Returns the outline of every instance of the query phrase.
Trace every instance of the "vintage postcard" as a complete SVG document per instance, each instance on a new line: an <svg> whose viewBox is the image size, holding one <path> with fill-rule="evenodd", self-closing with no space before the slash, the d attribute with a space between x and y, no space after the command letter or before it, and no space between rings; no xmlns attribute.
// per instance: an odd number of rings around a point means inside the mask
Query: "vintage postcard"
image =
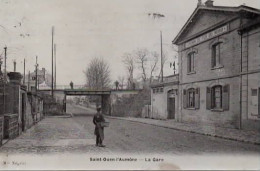
<svg viewBox="0 0 260 171"><path fill-rule="evenodd" d="M0 170L7 170L203 170L260 170L260 164L260 0L103 0L0 0L0 159Z"/></svg>

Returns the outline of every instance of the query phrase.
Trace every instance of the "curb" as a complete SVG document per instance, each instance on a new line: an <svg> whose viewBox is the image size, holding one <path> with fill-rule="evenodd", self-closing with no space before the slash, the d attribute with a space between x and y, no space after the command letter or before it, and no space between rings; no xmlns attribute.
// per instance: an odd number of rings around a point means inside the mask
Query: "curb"
<svg viewBox="0 0 260 171"><path fill-rule="evenodd" d="M136 122L145 124L150 125L166 128L176 130L185 132L194 133L202 135L215 137L224 139L229 140L241 142L243 142L256 145L260 145L260 142L250 141L242 139L239 139L231 137L227 137L219 135L207 133L200 132L196 131L181 129L173 127L166 126L158 124L143 122L144 121L133 120L125 118L109 116L106 116L113 119L126 120L132 122Z"/></svg>

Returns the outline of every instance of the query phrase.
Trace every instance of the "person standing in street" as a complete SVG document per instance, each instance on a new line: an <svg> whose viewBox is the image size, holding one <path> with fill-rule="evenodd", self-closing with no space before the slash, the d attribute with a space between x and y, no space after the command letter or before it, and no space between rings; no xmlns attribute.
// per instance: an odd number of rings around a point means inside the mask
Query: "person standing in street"
<svg viewBox="0 0 260 171"><path fill-rule="evenodd" d="M93 122L95 125L95 129L94 133L96 136L96 146L103 147L105 147L105 145L103 145L104 135L104 126L103 128L101 123L104 122L105 122L104 116L102 115L101 111L101 107L97 107L97 112L94 116L93 118Z"/></svg>

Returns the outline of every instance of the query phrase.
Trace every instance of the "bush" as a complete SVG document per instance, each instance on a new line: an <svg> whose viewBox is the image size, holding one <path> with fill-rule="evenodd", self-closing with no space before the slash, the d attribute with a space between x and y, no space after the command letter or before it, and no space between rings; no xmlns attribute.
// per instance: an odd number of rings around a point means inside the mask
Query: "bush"
<svg viewBox="0 0 260 171"><path fill-rule="evenodd" d="M142 112L142 108L146 105L150 104L150 90L148 89L144 89L135 95L131 95L128 97L124 97L118 98L118 100L112 106L112 114L113 116L130 117L141 117Z"/></svg>

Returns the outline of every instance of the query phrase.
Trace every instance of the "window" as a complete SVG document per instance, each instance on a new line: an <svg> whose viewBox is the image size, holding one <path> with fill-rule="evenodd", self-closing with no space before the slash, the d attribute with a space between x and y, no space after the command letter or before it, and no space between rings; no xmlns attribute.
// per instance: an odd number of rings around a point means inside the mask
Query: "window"
<svg viewBox="0 0 260 171"><path fill-rule="evenodd" d="M212 88L212 108L215 109L222 109L222 86L216 86Z"/></svg>
<svg viewBox="0 0 260 171"><path fill-rule="evenodd" d="M252 93L251 91L252 95L253 96L257 96L257 89L251 89Z"/></svg>
<svg viewBox="0 0 260 171"><path fill-rule="evenodd" d="M209 110L215 110L220 111L229 110L229 85L223 85L225 86L220 85L216 85L212 87L207 87L206 98L206 108Z"/></svg>
<svg viewBox="0 0 260 171"><path fill-rule="evenodd" d="M162 93L164 90L164 88L162 87L158 88L155 88L153 89L153 93Z"/></svg>
<svg viewBox="0 0 260 171"><path fill-rule="evenodd" d="M188 73L190 73L194 72L194 60L195 52L192 52L188 54L188 60L187 58L188 64L187 63Z"/></svg>
<svg viewBox="0 0 260 171"><path fill-rule="evenodd" d="M190 108L194 108L195 106L195 89L193 88L189 89L188 90L188 107Z"/></svg>
<svg viewBox="0 0 260 171"><path fill-rule="evenodd" d="M161 86L160 91L161 92L163 92L163 88Z"/></svg>
<svg viewBox="0 0 260 171"><path fill-rule="evenodd" d="M213 45L212 48L212 68L218 67L221 66L221 60L220 62L222 48L223 44L224 43L220 42L218 43Z"/></svg>
<svg viewBox="0 0 260 171"><path fill-rule="evenodd" d="M200 93L199 88L191 88L187 90L184 89L183 92L183 108L186 109L184 108L195 109L199 109L200 99Z"/></svg>

